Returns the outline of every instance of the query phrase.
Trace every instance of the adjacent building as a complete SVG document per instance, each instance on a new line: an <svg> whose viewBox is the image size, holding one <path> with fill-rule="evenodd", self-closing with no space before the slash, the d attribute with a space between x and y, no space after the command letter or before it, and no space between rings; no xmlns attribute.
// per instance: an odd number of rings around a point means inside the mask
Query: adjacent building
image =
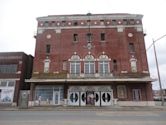
<svg viewBox="0 0 166 125"><path fill-rule="evenodd" d="M62 105L64 104L76 106L110 106L116 104L123 106L150 106L154 105L152 93L152 87L151 82L154 81L150 77L146 53L145 47L144 36L142 21L142 15L136 14L127 14L123 13L113 14L93 14L89 13L85 15L54 15L37 18L38 24L36 37L36 45L34 61L32 78L25 81L31 84L31 88L30 105Z"/></svg>
<svg viewBox="0 0 166 125"><path fill-rule="evenodd" d="M20 90L29 90L30 86L24 82L24 78L25 79L31 78L33 61L33 57L22 52L1 52L0 55L0 104L18 105L19 95Z"/></svg>

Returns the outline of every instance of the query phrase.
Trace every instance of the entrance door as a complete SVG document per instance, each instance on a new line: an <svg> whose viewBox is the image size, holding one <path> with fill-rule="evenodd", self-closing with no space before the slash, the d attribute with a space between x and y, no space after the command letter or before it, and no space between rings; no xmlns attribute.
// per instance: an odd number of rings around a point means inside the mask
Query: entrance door
<svg viewBox="0 0 166 125"><path fill-rule="evenodd" d="M81 92L80 101L81 99L81 106L86 106L86 92Z"/></svg>
<svg viewBox="0 0 166 125"><path fill-rule="evenodd" d="M86 98L86 104L89 105L93 105L91 106L95 105L95 102L94 91L87 91L86 94L87 95Z"/></svg>
<svg viewBox="0 0 166 125"><path fill-rule="evenodd" d="M111 105L112 100L112 96L111 92L101 92L101 106L107 106Z"/></svg>
<svg viewBox="0 0 166 125"><path fill-rule="evenodd" d="M69 105L74 105L72 106L76 105L74 106L79 106L79 92L69 92L69 96L68 97L69 101Z"/></svg>
<svg viewBox="0 0 166 125"><path fill-rule="evenodd" d="M53 94L53 104L55 105L59 105L60 103L60 92L58 91L54 91Z"/></svg>
<svg viewBox="0 0 166 125"><path fill-rule="evenodd" d="M100 106L100 92L96 92L94 93L95 97L95 106Z"/></svg>
<svg viewBox="0 0 166 125"><path fill-rule="evenodd" d="M141 89L134 89L132 90L133 96L133 101L140 101L141 99Z"/></svg>

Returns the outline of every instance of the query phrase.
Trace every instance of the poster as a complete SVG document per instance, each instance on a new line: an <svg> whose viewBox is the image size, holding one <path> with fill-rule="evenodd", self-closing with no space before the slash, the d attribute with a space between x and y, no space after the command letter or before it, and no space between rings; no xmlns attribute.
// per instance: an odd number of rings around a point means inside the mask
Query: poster
<svg viewBox="0 0 166 125"><path fill-rule="evenodd" d="M14 90L12 89L2 89L1 92L1 100L0 98L1 102L6 103L12 103L13 101Z"/></svg>

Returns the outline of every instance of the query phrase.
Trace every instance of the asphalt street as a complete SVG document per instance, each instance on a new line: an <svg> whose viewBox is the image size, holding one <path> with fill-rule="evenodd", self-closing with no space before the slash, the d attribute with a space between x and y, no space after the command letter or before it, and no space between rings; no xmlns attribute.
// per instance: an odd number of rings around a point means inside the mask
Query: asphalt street
<svg viewBox="0 0 166 125"><path fill-rule="evenodd" d="M166 111L0 111L0 125L141 125L166 125Z"/></svg>

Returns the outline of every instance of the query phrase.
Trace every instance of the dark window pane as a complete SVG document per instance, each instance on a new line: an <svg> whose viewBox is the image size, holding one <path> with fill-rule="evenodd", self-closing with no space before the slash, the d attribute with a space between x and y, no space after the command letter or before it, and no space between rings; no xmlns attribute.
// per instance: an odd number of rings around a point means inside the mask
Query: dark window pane
<svg viewBox="0 0 166 125"><path fill-rule="evenodd" d="M48 44L46 46L46 53L50 53L51 46Z"/></svg>

